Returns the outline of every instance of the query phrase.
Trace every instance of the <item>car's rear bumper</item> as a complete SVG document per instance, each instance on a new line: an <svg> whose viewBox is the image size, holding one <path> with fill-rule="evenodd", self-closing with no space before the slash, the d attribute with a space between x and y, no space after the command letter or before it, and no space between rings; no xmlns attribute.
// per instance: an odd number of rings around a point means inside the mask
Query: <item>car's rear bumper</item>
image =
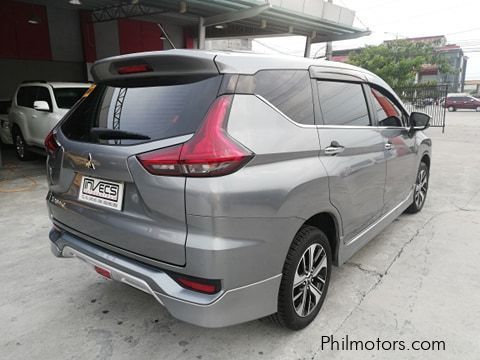
<svg viewBox="0 0 480 360"><path fill-rule="evenodd" d="M93 244L65 231L54 228L50 233L51 246L53 254L58 257L75 257L84 261L92 267L96 266L108 270L111 274L112 279L122 282L146 292L150 294L175 317L186 322L205 327L218 327L227 326L267 316L277 311L277 296L281 278L281 274L244 286L232 289L224 289L213 295L199 293L183 288L170 277L166 271L123 256Z"/></svg>

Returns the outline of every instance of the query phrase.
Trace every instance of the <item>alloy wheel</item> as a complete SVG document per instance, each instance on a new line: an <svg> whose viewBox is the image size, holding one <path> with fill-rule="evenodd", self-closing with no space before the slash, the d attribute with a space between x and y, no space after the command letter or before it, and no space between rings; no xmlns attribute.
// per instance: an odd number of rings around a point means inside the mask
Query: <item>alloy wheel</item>
<svg viewBox="0 0 480 360"><path fill-rule="evenodd" d="M417 207L417 208L421 208L426 197L428 186L428 174L426 169L421 169L418 174L416 183L415 188L415 203Z"/></svg>
<svg viewBox="0 0 480 360"><path fill-rule="evenodd" d="M15 145L17 153L20 158L23 158L25 155L25 145L23 140L21 136L20 135L16 135L15 140Z"/></svg>
<svg viewBox="0 0 480 360"><path fill-rule="evenodd" d="M293 304L296 312L300 317L305 317L312 313L320 301L326 283L328 259L324 249L320 244L316 243L308 247L303 254L297 266L294 278L292 293Z"/></svg>

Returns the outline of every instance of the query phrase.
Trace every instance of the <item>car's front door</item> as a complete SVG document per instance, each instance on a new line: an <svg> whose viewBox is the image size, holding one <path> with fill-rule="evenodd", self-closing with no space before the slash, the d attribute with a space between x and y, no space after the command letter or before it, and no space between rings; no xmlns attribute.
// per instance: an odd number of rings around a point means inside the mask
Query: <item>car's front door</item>
<svg viewBox="0 0 480 360"><path fill-rule="evenodd" d="M320 158L329 176L330 198L331 203L337 208L341 216L344 235L346 243L362 230L379 218L383 209L383 197L386 173L386 169L384 149L384 138L377 128L373 127L370 118L365 95L365 87L362 83L319 79L317 83L320 111L323 123L317 126L321 145Z"/></svg>
<svg viewBox="0 0 480 360"><path fill-rule="evenodd" d="M371 87L369 93L372 106L372 111L385 142L386 145L385 154L387 165L384 199L384 212L388 212L407 199L412 190L417 171L416 156L415 135L409 131L407 114L395 99L395 97L386 90L378 87Z"/></svg>

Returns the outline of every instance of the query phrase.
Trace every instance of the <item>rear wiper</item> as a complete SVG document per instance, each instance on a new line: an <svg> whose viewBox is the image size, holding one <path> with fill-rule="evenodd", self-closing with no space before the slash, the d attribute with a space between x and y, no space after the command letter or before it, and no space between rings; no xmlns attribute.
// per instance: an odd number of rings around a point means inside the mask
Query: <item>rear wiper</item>
<svg viewBox="0 0 480 360"><path fill-rule="evenodd" d="M121 130L101 128L91 128L90 133L100 139L105 140L150 140L150 137L142 134Z"/></svg>

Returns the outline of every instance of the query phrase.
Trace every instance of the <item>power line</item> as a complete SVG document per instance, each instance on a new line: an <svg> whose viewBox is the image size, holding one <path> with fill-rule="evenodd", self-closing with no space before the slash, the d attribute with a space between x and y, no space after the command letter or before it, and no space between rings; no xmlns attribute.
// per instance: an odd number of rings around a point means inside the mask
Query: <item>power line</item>
<svg viewBox="0 0 480 360"><path fill-rule="evenodd" d="M480 27L475 27L477 28L473 28L461 31L450 33L444 34L447 35L451 35L463 33L477 30L480 30Z"/></svg>

